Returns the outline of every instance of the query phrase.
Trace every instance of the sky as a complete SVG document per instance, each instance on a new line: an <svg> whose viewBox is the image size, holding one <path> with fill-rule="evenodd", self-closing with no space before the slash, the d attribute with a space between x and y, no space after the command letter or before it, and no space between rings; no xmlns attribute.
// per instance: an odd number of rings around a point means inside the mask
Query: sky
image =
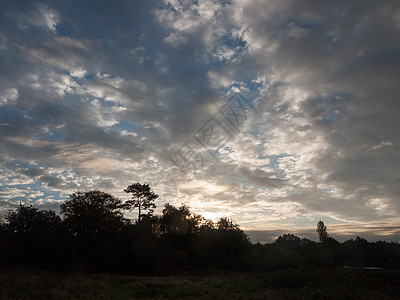
<svg viewBox="0 0 400 300"><path fill-rule="evenodd" d="M231 218L256 241L268 242L287 232L316 240L316 222L323 220L331 236L340 240L361 236L368 239L400 241L400 38L400 1L291 1L243 0L221 1L148 1L27 1L1 0L0 9L0 210L2 214L17 207L21 201L42 209L56 210L75 191L101 190L124 200L130 199L123 189L136 182L149 185L158 196L156 213L160 213L165 203L176 205L186 204L195 212L213 220L223 217ZM137 215L133 212L126 215L134 219Z"/></svg>

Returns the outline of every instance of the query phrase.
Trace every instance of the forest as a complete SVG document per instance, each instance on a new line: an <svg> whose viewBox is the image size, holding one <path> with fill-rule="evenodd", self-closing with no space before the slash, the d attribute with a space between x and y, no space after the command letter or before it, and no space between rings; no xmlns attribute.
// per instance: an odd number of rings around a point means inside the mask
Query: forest
<svg viewBox="0 0 400 300"><path fill-rule="evenodd" d="M217 270L226 271L267 272L318 267L378 268L389 269L400 269L400 244L396 242L377 241L370 242L360 237L340 242L329 236L326 227L322 221L317 224L316 231L319 238L319 243L289 233L278 237L273 243L253 244L243 230L232 220L223 217L215 223L193 212L185 204L178 207L166 203L160 215L154 214L156 196L149 185L136 183L126 187L125 192L131 195L131 199L125 202L107 193L95 190L73 193L60 207L60 215L51 210L40 210L29 204L20 204L16 209L8 211L4 220L0 225L0 265L27 266L60 272L77 272L94 273L101 272L136 275L172 275L195 271L208 272ZM134 221L125 218L124 212L138 210L138 218Z"/></svg>

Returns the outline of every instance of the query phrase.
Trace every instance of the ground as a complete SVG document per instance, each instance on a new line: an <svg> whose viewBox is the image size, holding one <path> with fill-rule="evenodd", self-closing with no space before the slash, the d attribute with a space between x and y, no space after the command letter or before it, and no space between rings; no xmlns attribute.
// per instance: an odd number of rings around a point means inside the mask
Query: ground
<svg viewBox="0 0 400 300"><path fill-rule="evenodd" d="M82 274L76 273L64 274L23 267L2 267L0 273L0 299L7 299L311 299L400 299L400 270L367 270L336 268L328 269L315 269L278 271L269 273L248 273L230 272L207 274L194 274L175 276L156 276L152 277L105 274Z"/></svg>

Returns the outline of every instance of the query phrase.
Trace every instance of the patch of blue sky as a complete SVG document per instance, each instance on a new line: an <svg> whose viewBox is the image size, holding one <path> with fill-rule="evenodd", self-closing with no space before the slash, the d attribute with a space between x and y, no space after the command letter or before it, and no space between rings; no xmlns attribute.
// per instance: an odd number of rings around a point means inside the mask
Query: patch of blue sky
<svg viewBox="0 0 400 300"><path fill-rule="evenodd" d="M251 80L247 82L246 83L247 87L251 90L258 91L263 85L263 83L254 79Z"/></svg>
<svg viewBox="0 0 400 300"><path fill-rule="evenodd" d="M111 126L104 131L107 133L118 132L125 131L131 133L135 131L146 131L137 124L129 121L117 121L119 122Z"/></svg>
<svg viewBox="0 0 400 300"><path fill-rule="evenodd" d="M25 184L20 184L10 185L9 187L15 188L27 191L38 190L40 190L43 186L42 182L38 181L34 181L33 183Z"/></svg>
<svg viewBox="0 0 400 300"><path fill-rule="evenodd" d="M95 73L87 73L82 77L87 80L92 80L97 78L97 74Z"/></svg>
<svg viewBox="0 0 400 300"><path fill-rule="evenodd" d="M117 103L112 100L101 97L92 97L94 98L90 99L91 101L96 100L101 104L101 107L106 108L118 107L122 107L123 106Z"/></svg>
<svg viewBox="0 0 400 300"><path fill-rule="evenodd" d="M15 121L26 115L26 112L17 108L11 107L3 107L1 111L0 109L0 123L5 123L10 124L15 123Z"/></svg>
<svg viewBox="0 0 400 300"><path fill-rule="evenodd" d="M60 142L64 140L65 136L62 132L56 129L54 130L52 130L46 133L42 133L36 134L36 138L42 141Z"/></svg>
<svg viewBox="0 0 400 300"><path fill-rule="evenodd" d="M279 159L281 158L291 156L283 152L283 154L278 155L274 155L264 156L265 158L269 158L270 162L268 166L275 169L279 168ZM258 158L260 159L260 155ZM262 155L261 157L263 157Z"/></svg>
<svg viewBox="0 0 400 300"><path fill-rule="evenodd" d="M284 179L286 176L286 172L283 170L276 170L275 178L278 179Z"/></svg>
<svg viewBox="0 0 400 300"><path fill-rule="evenodd" d="M266 167L274 169L275 173L275 178L280 179L284 179L286 176L286 174L284 170L279 168L279 159L281 158L291 156L283 152L283 154L279 155L259 155L257 158L257 159L262 160L269 159L269 163L261 166L259 166L259 168L264 167Z"/></svg>
<svg viewBox="0 0 400 300"><path fill-rule="evenodd" d="M338 113L335 109L331 109L329 114L324 115L323 120L325 121L329 121L335 124L339 124Z"/></svg>
<svg viewBox="0 0 400 300"><path fill-rule="evenodd" d="M269 161L270 156L266 155L263 155L259 154L257 158L257 159L262 160L268 159ZM270 165L271 164L266 164L263 166L265 166L269 167Z"/></svg>
<svg viewBox="0 0 400 300"><path fill-rule="evenodd" d="M133 123L129 121L120 121L112 127L117 128L121 130L125 130L129 132L131 132L141 127L136 124L137 123Z"/></svg>

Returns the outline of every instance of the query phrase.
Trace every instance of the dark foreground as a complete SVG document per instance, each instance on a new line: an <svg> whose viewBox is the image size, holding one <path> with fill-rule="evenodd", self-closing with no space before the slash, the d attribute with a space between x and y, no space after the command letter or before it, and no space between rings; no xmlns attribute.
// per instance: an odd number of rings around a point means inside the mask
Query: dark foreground
<svg viewBox="0 0 400 300"><path fill-rule="evenodd" d="M311 299L375 299L400 299L400 271L386 270L366 270L337 268L331 269L287 270L270 273L223 273L208 275L203 274L159 277L147 277L101 274L62 274L34 269L5 267L0 270L0 299L7 299Z"/></svg>

